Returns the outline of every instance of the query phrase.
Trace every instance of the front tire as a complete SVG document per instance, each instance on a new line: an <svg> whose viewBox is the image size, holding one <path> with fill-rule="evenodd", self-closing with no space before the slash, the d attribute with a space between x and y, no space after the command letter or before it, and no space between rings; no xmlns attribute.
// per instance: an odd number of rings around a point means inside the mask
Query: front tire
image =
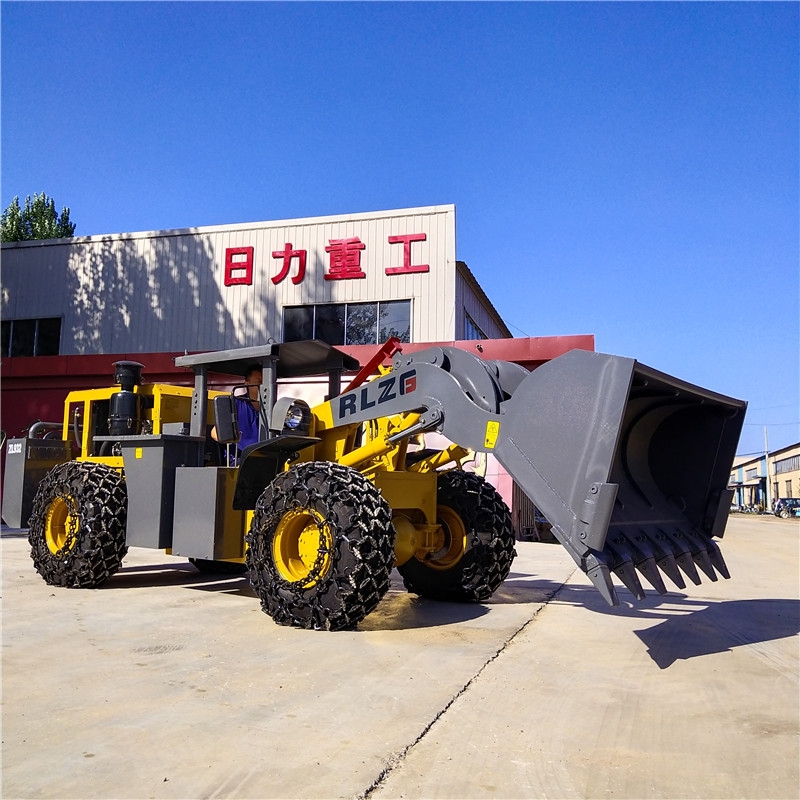
<svg viewBox="0 0 800 800"><path fill-rule="evenodd" d="M103 583L118 570L127 551L126 541L127 495L125 481L118 472L102 464L70 461L53 468L41 482L34 499L28 537L34 566L48 584L73 588L95 588Z"/></svg>
<svg viewBox="0 0 800 800"><path fill-rule="evenodd" d="M476 474L453 470L442 474L438 479L437 492L437 520L441 527L439 548L424 559L412 558L398 568L408 591L430 599L459 602L480 602L489 598L508 576L515 554L515 536L508 507L492 485Z"/></svg>
<svg viewBox="0 0 800 800"><path fill-rule="evenodd" d="M276 477L259 498L247 540L246 559L251 581L260 598L262 609L279 624L311 629L336 630L353 627L375 608L388 590L394 561L394 533L389 506L374 485L357 471L331 462L305 462L297 465Z"/></svg>

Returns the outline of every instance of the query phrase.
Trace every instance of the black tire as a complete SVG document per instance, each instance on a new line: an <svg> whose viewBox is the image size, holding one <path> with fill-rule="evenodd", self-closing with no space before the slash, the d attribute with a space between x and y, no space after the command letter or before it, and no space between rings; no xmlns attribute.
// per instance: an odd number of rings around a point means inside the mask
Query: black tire
<svg viewBox="0 0 800 800"><path fill-rule="evenodd" d="M247 573L247 564L240 562L236 562L196 558L189 558L189 562L200 572L204 574L239 575Z"/></svg>
<svg viewBox="0 0 800 800"><path fill-rule="evenodd" d="M276 623L310 629L338 630L354 626L375 608L388 590L394 561L394 533L389 506L375 487L357 471L331 462L304 462L277 476L259 498L248 536L246 559L251 581L260 598L262 608Z"/></svg>
<svg viewBox="0 0 800 800"><path fill-rule="evenodd" d="M784 519L788 519L790 515L788 510L784 508L780 512L780 517Z"/></svg>
<svg viewBox="0 0 800 800"><path fill-rule="evenodd" d="M118 571L126 552L127 494L125 482L120 473L103 464L70 461L52 468L41 482L34 499L28 537L35 568L49 585L75 588L96 588Z"/></svg>
<svg viewBox="0 0 800 800"><path fill-rule="evenodd" d="M488 599L508 576L515 554L515 536L508 507L493 486L476 474L454 470L442 474L437 481L437 520L442 526L440 549L423 560L413 558L398 567L408 591L430 599L459 602L480 602Z"/></svg>

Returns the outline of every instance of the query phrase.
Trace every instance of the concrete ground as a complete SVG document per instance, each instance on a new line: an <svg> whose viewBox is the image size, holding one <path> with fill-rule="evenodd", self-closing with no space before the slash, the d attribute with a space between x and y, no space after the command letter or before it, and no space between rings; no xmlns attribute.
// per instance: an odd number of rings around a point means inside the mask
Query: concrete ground
<svg viewBox="0 0 800 800"><path fill-rule="evenodd" d="M733 578L633 604L622 589L623 606L611 611L559 545L520 543L511 576L488 604L472 606L437 604L406 594L398 578L379 607L357 630L330 634L278 627L265 615L245 579L201 576L186 562L155 551L132 549L120 573L99 590L64 590L46 586L32 568L24 535L5 530L2 540L2 797L7 798L658 798L798 798L799 639L798 522L744 515L732 517L722 547Z"/></svg>

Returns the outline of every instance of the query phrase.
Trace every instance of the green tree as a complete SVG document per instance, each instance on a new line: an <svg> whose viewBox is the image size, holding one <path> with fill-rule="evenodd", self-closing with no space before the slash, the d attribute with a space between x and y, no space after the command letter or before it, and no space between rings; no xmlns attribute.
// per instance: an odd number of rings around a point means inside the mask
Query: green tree
<svg viewBox="0 0 800 800"><path fill-rule="evenodd" d="M67 206L63 208L60 216L56 213L55 201L44 193L34 195L33 199L26 197L24 209L20 207L19 197L14 197L12 202L2 215L2 242L22 241L73 237L76 225L69 220L70 210Z"/></svg>

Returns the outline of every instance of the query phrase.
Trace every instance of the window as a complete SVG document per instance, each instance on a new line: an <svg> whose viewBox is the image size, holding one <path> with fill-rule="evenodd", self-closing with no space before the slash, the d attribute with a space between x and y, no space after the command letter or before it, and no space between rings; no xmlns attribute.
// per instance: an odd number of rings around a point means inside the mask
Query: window
<svg viewBox="0 0 800 800"><path fill-rule="evenodd" d="M371 344L378 343L377 325L378 319L378 303L362 303L360 304L349 304L347 308L347 344Z"/></svg>
<svg viewBox="0 0 800 800"><path fill-rule="evenodd" d="M385 302L324 304L289 307L284 308L284 342L316 338L333 345L381 344L393 335L405 342L410 342L410 317L411 301L405 300Z"/></svg>
<svg viewBox="0 0 800 800"><path fill-rule="evenodd" d="M775 470L776 474L793 471L800 470L800 455L797 455L782 459L775 462Z"/></svg>
<svg viewBox="0 0 800 800"><path fill-rule="evenodd" d="M314 338L314 306L302 306L300 307L289 307L284 309L284 341L300 341Z"/></svg>
<svg viewBox="0 0 800 800"><path fill-rule="evenodd" d="M402 342L410 343L410 301L379 302L379 321L380 327L378 340L381 344L394 335Z"/></svg>
<svg viewBox="0 0 800 800"><path fill-rule="evenodd" d="M58 355L60 350L61 318L44 318L27 320L3 320L2 325L2 356L33 356Z"/></svg>
<svg viewBox="0 0 800 800"><path fill-rule="evenodd" d="M488 339L487 335L483 332L470 316L469 314L465 312L464 329L464 340L473 340Z"/></svg>
<svg viewBox="0 0 800 800"><path fill-rule="evenodd" d="M315 310L315 337L332 345L345 344L346 304L333 304L328 305L317 306Z"/></svg>

